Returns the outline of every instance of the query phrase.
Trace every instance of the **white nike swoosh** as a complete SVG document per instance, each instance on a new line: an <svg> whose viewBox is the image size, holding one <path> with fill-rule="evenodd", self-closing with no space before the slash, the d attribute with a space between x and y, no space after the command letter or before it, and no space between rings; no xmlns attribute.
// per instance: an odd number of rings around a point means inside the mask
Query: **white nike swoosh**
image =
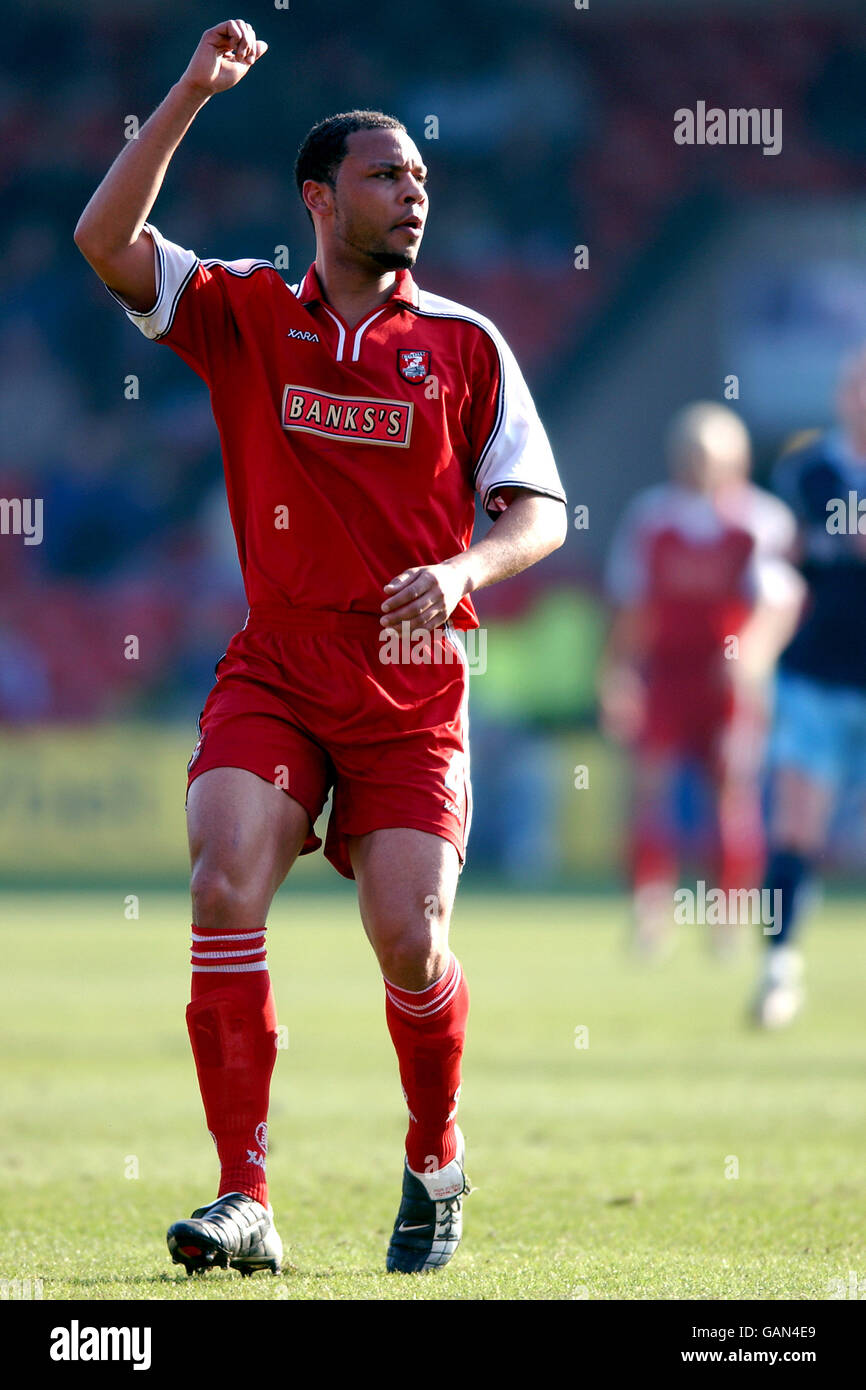
<svg viewBox="0 0 866 1390"><path fill-rule="evenodd" d="M423 1223L419 1225L408 1225L402 1222L398 1228L398 1232L407 1232L429 1228L430 1223Z"/></svg>

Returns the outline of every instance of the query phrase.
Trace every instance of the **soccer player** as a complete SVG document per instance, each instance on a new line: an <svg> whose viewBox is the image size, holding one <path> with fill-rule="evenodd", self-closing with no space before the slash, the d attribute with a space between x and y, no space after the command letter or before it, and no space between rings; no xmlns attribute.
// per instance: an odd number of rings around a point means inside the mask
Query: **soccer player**
<svg viewBox="0 0 866 1390"><path fill-rule="evenodd" d="M609 554L607 585L616 609L600 675L602 719L608 731L634 749L634 776L631 860L635 945L643 954L656 954L669 944L674 893L683 852L676 808L677 781L685 769L699 770L712 795L716 833L715 875L720 888L757 887L762 870L759 777L763 739L763 697L776 655L793 630L803 590L786 556L795 539L794 517L783 503L749 481L750 443L744 424L730 408L711 402L696 402L677 413L668 429L667 451L671 480L641 492L627 508ZM712 931L711 941L722 951L735 940L727 923Z"/></svg>
<svg viewBox="0 0 866 1390"><path fill-rule="evenodd" d="M265 922L272 897L297 857L321 845L312 827L334 788L324 853L341 874L357 880L361 918L385 980L386 1016L409 1112L401 1201L385 1263L389 1271L416 1272L448 1263L460 1239L465 1176L463 1138L455 1122L468 1003L467 983L448 943L449 921L471 817L465 654L454 630L478 626L471 593L525 569L564 543L565 501L548 441L514 357L493 324L473 310L418 289L411 275L429 211L424 160L399 120L360 110L326 119L310 131L298 152L295 180L316 234L316 258L299 284L289 287L267 261L206 261L166 239L147 220L173 153L206 101L235 85L268 50L246 22L235 19L205 32L183 76L113 165L79 220L75 242L143 334L172 348L207 382L222 443L228 500L249 604L248 622L231 640L200 718L200 736L189 765L188 823L192 868L192 997L186 1016L205 1112L222 1167L217 1199L168 1231L171 1256L190 1273L213 1265L279 1270L282 1249L268 1201L265 1166L269 1088L275 1058L276 1018L266 963ZM495 524L471 545L476 491Z"/></svg>
<svg viewBox="0 0 866 1390"><path fill-rule="evenodd" d="M866 510L866 349L847 362L838 385L836 407L839 425L784 455L776 469L774 485L793 510L799 524L800 563L810 597L802 624L780 659L770 751L771 768L769 850L765 887L780 894L781 918L777 931L765 934L761 974L753 1004L756 1023L768 1028L785 1027L799 1014L805 998L803 957L797 941L805 905L826 847L834 813L846 788L866 783L866 524L862 515Z"/></svg>

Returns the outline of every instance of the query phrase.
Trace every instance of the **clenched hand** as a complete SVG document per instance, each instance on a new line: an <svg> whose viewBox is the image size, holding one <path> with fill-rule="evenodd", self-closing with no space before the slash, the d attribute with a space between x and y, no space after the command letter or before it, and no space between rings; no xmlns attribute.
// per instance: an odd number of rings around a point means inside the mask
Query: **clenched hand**
<svg viewBox="0 0 866 1390"><path fill-rule="evenodd" d="M184 86L209 96L231 88L243 77L248 70L268 49L268 43L257 40L252 26L243 20L232 20L213 27L204 33L181 80Z"/></svg>

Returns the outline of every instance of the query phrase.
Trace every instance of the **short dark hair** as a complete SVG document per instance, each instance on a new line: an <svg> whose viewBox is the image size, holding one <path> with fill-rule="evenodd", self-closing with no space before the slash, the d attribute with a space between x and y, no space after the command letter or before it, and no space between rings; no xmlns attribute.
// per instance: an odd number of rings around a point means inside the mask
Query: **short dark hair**
<svg viewBox="0 0 866 1390"><path fill-rule="evenodd" d="M405 125L396 118L379 111L365 110L354 110L332 116L319 122L311 128L298 150L295 165L295 180L300 196L306 179L326 183L333 187L339 165L347 154L346 141L348 136L359 130L377 129L406 130Z"/></svg>

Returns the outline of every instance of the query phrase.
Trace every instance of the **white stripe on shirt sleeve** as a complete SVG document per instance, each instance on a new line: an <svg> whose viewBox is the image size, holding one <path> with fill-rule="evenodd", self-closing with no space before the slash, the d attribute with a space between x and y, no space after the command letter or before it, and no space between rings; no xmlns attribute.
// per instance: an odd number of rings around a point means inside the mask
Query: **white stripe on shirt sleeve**
<svg viewBox="0 0 866 1390"><path fill-rule="evenodd" d="M511 350L500 334L496 333L494 339L499 355L501 375L499 413L492 433L482 453L475 484L485 510L504 509L505 504L492 497L495 491L504 487L520 487L565 501L565 496L548 439L525 381Z"/></svg>
<svg viewBox="0 0 866 1390"><path fill-rule="evenodd" d="M185 249L167 240L152 224L146 223L144 229L150 233L154 247L156 286L156 300L151 310L140 312L131 309L119 294L109 288L109 293L124 309L129 319L150 339L160 338L170 329L180 294L199 264L199 258L193 251Z"/></svg>

